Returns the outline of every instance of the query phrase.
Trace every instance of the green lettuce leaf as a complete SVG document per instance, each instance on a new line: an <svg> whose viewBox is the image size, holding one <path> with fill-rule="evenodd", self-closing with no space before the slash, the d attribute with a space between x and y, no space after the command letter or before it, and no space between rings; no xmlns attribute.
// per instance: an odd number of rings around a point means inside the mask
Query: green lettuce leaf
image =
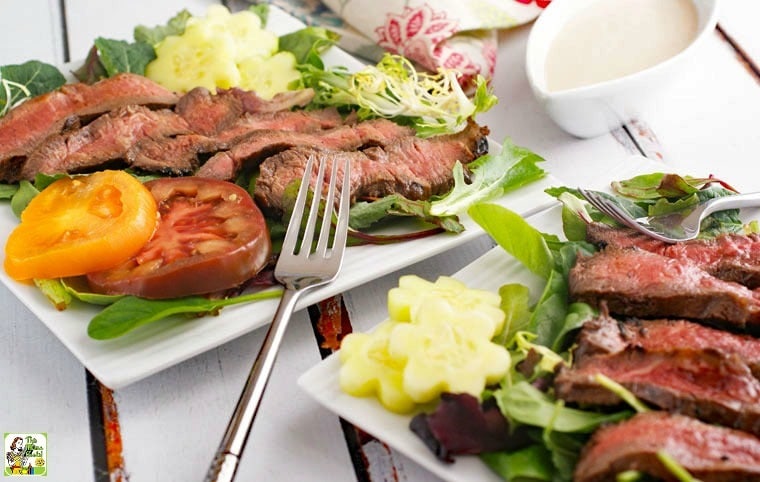
<svg viewBox="0 0 760 482"><path fill-rule="evenodd" d="M526 148L517 146L507 137L503 143L501 151L496 154L485 154L468 165L468 169L471 174L469 183L465 182L464 168L458 161L454 168L454 187L446 196L432 203L431 212L436 215L456 214L465 210L472 204L496 198L506 193L544 177L547 173L536 164L545 160Z"/></svg>
<svg viewBox="0 0 760 482"><path fill-rule="evenodd" d="M556 350L563 346L565 337L589 317L593 315L593 311L582 306L568 307L568 294L567 275L578 253L592 253L595 247L585 242L562 242L556 236L544 234L537 230L518 214L502 206L490 203L482 203L471 206L468 213L505 251L513 256L530 271L547 281L538 301L532 311L528 329L537 334L536 343Z"/></svg>
<svg viewBox="0 0 760 482"><path fill-rule="evenodd" d="M430 214L430 203L426 201L416 201L410 200L399 194L393 194L372 202L358 202L351 208L349 224L352 229L359 230L368 228L374 224L391 216L402 217L413 217L432 225L438 226L449 232L458 233L463 231L464 227L458 220L457 216L434 216Z"/></svg>
<svg viewBox="0 0 760 482"><path fill-rule="evenodd" d="M414 126L418 135L424 137L461 131L466 125L468 119L491 108L498 100L489 92L486 80L480 76L475 80L476 94L469 99L458 82L458 72L451 70L442 70L435 74L417 71L409 60L399 55L386 54L376 65L370 65L357 72L350 72L344 67L337 67L327 70L308 64L301 65L304 86L315 89L314 106L332 106L356 109L360 120L379 117L389 118L401 124Z"/></svg>

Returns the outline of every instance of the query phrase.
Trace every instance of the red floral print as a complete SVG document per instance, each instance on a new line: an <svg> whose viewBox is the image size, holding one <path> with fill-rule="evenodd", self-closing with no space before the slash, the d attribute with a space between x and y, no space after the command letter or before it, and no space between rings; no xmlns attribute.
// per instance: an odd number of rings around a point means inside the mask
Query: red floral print
<svg viewBox="0 0 760 482"><path fill-rule="evenodd" d="M404 7L402 13L387 13L384 25L375 29L378 45L393 53L402 55L424 68L434 72L440 67L460 72L459 83L467 90L471 87L476 76L481 75L489 79L493 76L497 52L496 35L487 36L480 42L463 41L457 38L458 20L449 17L445 11L437 11L428 2L418 7Z"/></svg>
<svg viewBox="0 0 760 482"><path fill-rule="evenodd" d="M435 70L438 64L435 59L434 52L438 45L456 32L457 20L447 18L446 12L436 12L428 3L416 8L404 7L403 14L388 13L385 24L375 30L378 45L393 53L402 55L417 62L428 69Z"/></svg>
<svg viewBox="0 0 760 482"><path fill-rule="evenodd" d="M536 5L541 8L546 8L551 2L551 0L535 0ZM519 3L526 4L530 4L534 0L514 0Z"/></svg>

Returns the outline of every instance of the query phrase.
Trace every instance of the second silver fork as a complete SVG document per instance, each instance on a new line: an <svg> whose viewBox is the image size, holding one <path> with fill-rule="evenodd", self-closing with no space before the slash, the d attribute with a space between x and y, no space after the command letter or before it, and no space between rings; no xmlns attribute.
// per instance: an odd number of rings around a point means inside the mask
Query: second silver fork
<svg viewBox="0 0 760 482"><path fill-rule="evenodd" d="M308 217L303 237L299 236L310 187L314 158L310 157L308 162L275 270L275 278L284 285L283 295L221 442L206 476L206 481L232 481L256 416L286 328L299 296L308 289L333 281L339 272L346 244L347 236L350 189L350 166L347 159L342 167L343 179L340 191L337 221L332 237L332 214L335 203L338 176L341 170L336 160L331 163L330 180L324 204L321 204L327 159L322 159L319 166ZM314 236L321 206L323 206L322 222L315 249L313 249Z"/></svg>
<svg viewBox="0 0 760 482"><path fill-rule="evenodd" d="M760 206L760 193L749 193L713 198L685 211L646 217L634 218L610 196L603 193L578 188L579 193L591 204L601 211L617 221L627 226L651 237L669 243L674 243L696 238L699 234L702 220L711 213L724 210Z"/></svg>

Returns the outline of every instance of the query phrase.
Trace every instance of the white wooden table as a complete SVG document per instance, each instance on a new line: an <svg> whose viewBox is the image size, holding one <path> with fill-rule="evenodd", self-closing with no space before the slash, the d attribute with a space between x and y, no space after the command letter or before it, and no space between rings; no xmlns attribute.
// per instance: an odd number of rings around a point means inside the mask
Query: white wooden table
<svg viewBox="0 0 760 482"><path fill-rule="evenodd" d="M0 432L48 432L48 481L177 481L202 480L265 331L261 329L115 392L101 386L48 330L4 287L0 287L1 320L0 363L3 386L0 402ZM760 132L756 126L760 119L760 32L756 27L760 12L758 0L724 0L718 28L693 64L651 107L644 108L636 121L610 134L587 140L575 139L556 128L531 97L524 71L523 57L530 26L500 33L499 57L494 86L501 103L482 118L498 141L507 135L545 157L547 170L568 185L599 186L612 179L628 154L640 153L664 161L669 168L696 175L714 174L729 180L740 190L760 190ZM238 480L373 480L438 480L412 461L347 425L305 396L295 385L298 376L321 359L311 320L319 315L305 311L297 313L288 331L262 407L239 470ZM0 18L0 65L35 59L58 64L84 57L96 36L129 39L135 24L161 24L183 7L202 14L211 0L116 1L112 0L3 0ZM402 273L393 273L342 295L353 330L365 330L384 318L384 295ZM490 239L483 238L403 270L428 277L455 272L491 247Z"/></svg>

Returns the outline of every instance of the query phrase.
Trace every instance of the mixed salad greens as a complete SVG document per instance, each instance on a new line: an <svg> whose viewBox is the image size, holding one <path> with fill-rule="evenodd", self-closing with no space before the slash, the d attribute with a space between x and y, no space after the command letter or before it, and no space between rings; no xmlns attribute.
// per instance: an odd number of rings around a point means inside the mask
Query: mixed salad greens
<svg viewBox="0 0 760 482"><path fill-rule="evenodd" d="M543 280L543 290L537 295L521 284L504 284L499 290L504 318L503 328L490 340L505 349L511 360L510 368L501 381L477 393L442 393L434 404L418 404L401 411L415 414L409 427L422 438L440 460L452 462L455 454L478 454L489 467L507 481L570 481L581 450L593 432L602 424L621 420L650 409L631 393L610 379L599 377L598 382L627 402L629 408L603 412L566 407L551 391L551 378L558 364L572 364L571 347L573 333L598 313L586 303L571 303L568 297L568 273L578 256L595 252L596 248L585 241L585 226L592 221L620 226L590 205L572 188L556 187L545 191L562 201L562 223L565 239L538 231L519 215L501 206L489 203L474 204L468 210L469 215L507 252L528 270ZM611 196L634 213L640 215L666 212L710 198L735 194L730 185L716 178L698 178L665 173L652 173L613 183ZM714 214L704 222L701 236L707 238L723 233L759 233L757 221L743 223L737 209ZM669 453L659 452L658 457L678 481L694 481ZM642 480L643 474L629 470L618 477L619 481ZM464 366L460 358L451 355L449 371L454 374ZM386 363L398 367L402 362L389 351ZM400 387L404 387L404 372L398 374ZM389 315L396 303L389 297ZM395 334L391 332L385 335L392 341ZM352 344L350 333L344 340ZM435 303L445 302L439 295Z"/></svg>
<svg viewBox="0 0 760 482"><path fill-rule="evenodd" d="M265 61L282 52L293 58L293 68L299 72L298 79L287 82L287 89L313 88L317 94L308 109L334 106L343 111L357 111L360 119L384 117L401 124L413 126L421 137L457 132L464 127L468 119L491 108L497 100L482 77L477 80L474 95L469 96L461 89L454 71L443 71L433 74L419 72L403 57L387 55L377 64L353 73L342 67L326 68L321 55L337 41L337 35L323 28L307 27L266 41ZM493 198L544 177L546 172L537 165L543 160L536 154L505 139L502 150L482 157L468 166L469 179L465 180L465 168L458 162L454 170L455 186L450 194L425 201L413 201L398 195L357 203L351 210L351 244L383 244L413 239L443 232L458 233L464 229L457 217L473 202ZM171 53L179 55L187 48L209 49L213 45L208 36L231 29L238 29L239 37L257 40L273 34L263 33L268 17L267 5L256 5L245 11L246 23L236 22L228 12L209 12L205 18L194 17L186 10L181 11L164 25L135 27L132 41L96 38L84 64L73 74L79 81L90 83L125 72L149 76L152 68L158 82L178 68L176 64L157 68L162 50L171 47ZM74 300L107 306L91 321L88 331L92 338L103 339L119 336L135 327L175 314L215 313L223 306L279 296L277 289L214 300L198 297L159 301L146 300L129 296L112 296L93 294L75 280L41 279L34 282L59 309L64 309ZM65 83L65 76L55 66L33 61L20 65L0 67L0 107L3 113L27 99L56 89ZM0 185L0 199L8 199L17 217L36 195L60 177L39 174L34 181ZM368 230L398 216L419 220L416 231L390 235L376 234ZM287 221L267 219L275 248ZM244 79L246 75L231 73L224 68L224 75L214 77L220 88L230 87L230 78ZM225 51L233 65L241 65L247 60L234 57L241 49ZM287 189L285 205L292 205L298 185ZM251 190L252 177L237 179L238 184ZM178 43L183 36L187 45Z"/></svg>

